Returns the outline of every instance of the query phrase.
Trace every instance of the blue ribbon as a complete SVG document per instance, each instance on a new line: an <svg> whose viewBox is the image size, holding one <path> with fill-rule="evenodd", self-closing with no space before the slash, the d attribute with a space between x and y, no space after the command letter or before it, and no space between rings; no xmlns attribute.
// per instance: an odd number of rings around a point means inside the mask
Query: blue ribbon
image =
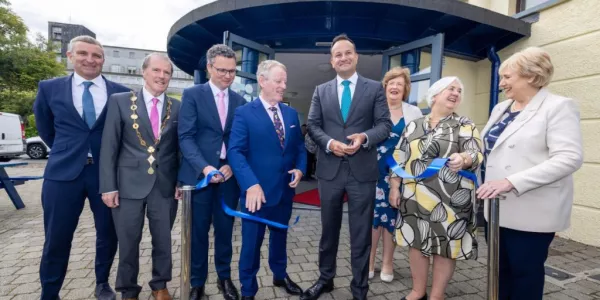
<svg viewBox="0 0 600 300"><path fill-rule="evenodd" d="M224 201L224 198L221 198L221 204L222 208L226 214L233 217L237 217L258 222L263 223L267 225L282 229L288 229L289 226L252 215L235 210L231 209ZM209 185L212 178L216 175L220 175L224 177L222 173L217 170L213 170L195 186L196 190L202 189ZM297 216L293 225L297 224L301 216Z"/></svg>
<svg viewBox="0 0 600 300"><path fill-rule="evenodd" d="M435 175L447 164L448 158L438 158L434 159L431 163L420 175L416 176L411 175L399 166L391 154L386 158L386 162L392 171L399 176L404 179L419 179L428 178ZM476 174L465 170L458 171L458 175L465 177L469 179L474 182L476 188L480 187L479 186L478 181Z"/></svg>

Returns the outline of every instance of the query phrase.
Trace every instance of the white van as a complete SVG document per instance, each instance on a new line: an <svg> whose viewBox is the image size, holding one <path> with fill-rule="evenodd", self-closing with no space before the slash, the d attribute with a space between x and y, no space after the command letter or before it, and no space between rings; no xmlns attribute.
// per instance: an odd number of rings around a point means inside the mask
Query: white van
<svg viewBox="0 0 600 300"><path fill-rule="evenodd" d="M25 154L26 150L24 123L19 115L15 114L0 112L0 162L6 162Z"/></svg>

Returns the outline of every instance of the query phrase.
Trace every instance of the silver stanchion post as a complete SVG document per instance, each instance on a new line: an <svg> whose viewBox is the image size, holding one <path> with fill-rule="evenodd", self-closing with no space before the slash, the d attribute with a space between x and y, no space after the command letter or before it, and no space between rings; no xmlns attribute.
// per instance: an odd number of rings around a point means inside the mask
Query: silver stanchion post
<svg viewBox="0 0 600 300"><path fill-rule="evenodd" d="M191 232L192 206L191 208L192 200L192 191L196 188L193 186L182 186L183 196L183 200L181 222L181 272L180 276L181 280L180 285L180 300L189 300L190 294L190 284L191 286L190 278L191 274L190 270L191 260Z"/></svg>
<svg viewBox="0 0 600 300"><path fill-rule="evenodd" d="M489 200L488 213L488 290L488 300L497 300L499 291L499 205L500 199L497 197Z"/></svg>

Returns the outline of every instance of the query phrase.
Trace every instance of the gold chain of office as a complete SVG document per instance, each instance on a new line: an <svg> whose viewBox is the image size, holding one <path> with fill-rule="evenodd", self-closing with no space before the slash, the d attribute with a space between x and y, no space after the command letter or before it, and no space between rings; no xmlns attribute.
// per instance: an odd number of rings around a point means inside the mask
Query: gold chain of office
<svg viewBox="0 0 600 300"><path fill-rule="evenodd" d="M137 97L133 91L131 93L132 95L130 99L133 102L130 108L132 111L132 115L130 116L133 121L133 125L132 126L135 131L138 138L141 146L144 147L149 154L147 161L149 162L150 166L148 170L148 174L154 174L154 170L152 164L155 160L153 155L156 150L156 146L160 141L160 136L154 139L154 144L149 146L148 146L147 142L143 139L139 130L139 124L136 122L139 117L137 113ZM170 118L172 100L167 100L167 109L166 116L163 120L160 129L161 134L166 123Z"/></svg>

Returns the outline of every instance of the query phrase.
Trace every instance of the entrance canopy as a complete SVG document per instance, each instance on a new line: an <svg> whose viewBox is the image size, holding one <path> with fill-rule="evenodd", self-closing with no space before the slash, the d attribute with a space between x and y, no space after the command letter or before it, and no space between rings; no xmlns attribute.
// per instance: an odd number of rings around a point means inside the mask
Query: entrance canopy
<svg viewBox="0 0 600 300"><path fill-rule="evenodd" d="M173 25L168 35L167 51L173 62L186 73L193 74L195 69L203 69L201 61L210 46L223 42L223 32L227 31L270 47L277 52L318 53L328 53L331 40L340 33L345 33L355 42L359 53L380 53L387 49L440 33L444 34L444 55L476 61L487 57L487 50L492 46L499 50L522 38L530 35L531 29L529 23L455 0L374 0L364 1L348 0L344 1L286 0L219 0L189 12Z"/></svg>

